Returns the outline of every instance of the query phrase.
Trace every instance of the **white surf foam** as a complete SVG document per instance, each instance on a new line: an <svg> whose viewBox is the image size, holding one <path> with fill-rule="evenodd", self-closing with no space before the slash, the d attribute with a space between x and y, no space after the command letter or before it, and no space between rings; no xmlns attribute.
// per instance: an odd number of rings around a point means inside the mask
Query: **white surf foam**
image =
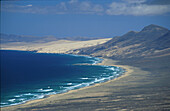
<svg viewBox="0 0 170 111"><path fill-rule="evenodd" d="M13 102L17 99L10 99L7 101Z"/></svg>
<svg viewBox="0 0 170 111"><path fill-rule="evenodd" d="M44 98L45 95L36 95L36 99L39 99Z"/></svg>
<svg viewBox="0 0 170 111"><path fill-rule="evenodd" d="M52 89L44 89L40 88L42 89L38 89L38 92L48 92L54 90Z"/></svg>
<svg viewBox="0 0 170 111"><path fill-rule="evenodd" d="M25 93L27 94L22 94L28 96L31 95L35 95L31 93Z"/></svg>
<svg viewBox="0 0 170 111"><path fill-rule="evenodd" d="M85 80L90 79L88 78L79 78Z"/></svg>
<svg viewBox="0 0 170 111"><path fill-rule="evenodd" d="M108 69L114 71L115 71L115 68L114 67L110 67L106 69Z"/></svg>
<svg viewBox="0 0 170 111"><path fill-rule="evenodd" d="M21 98L17 100L22 101L27 100L24 98Z"/></svg>
<svg viewBox="0 0 170 111"><path fill-rule="evenodd" d="M78 84L70 87L66 87L67 92L69 90L71 90L83 87L89 86L89 83L80 83L82 84Z"/></svg>
<svg viewBox="0 0 170 111"><path fill-rule="evenodd" d="M3 105L8 104L8 103L3 102L5 103L0 103L1 104Z"/></svg>
<svg viewBox="0 0 170 111"><path fill-rule="evenodd" d="M49 95L58 94L56 92L50 92L47 94L45 95Z"/></svg>
<svg viewBox="0 0 170 111"><path fill-rule="evenodd" d="M101 79L96 78L95 79L94 83L99 82L101 82L105 80L107 78L99 78Z"/></svg>
<svg viewBox="0 0 170 111"><path fill-rule="evenodd" d="M16 95L13 97L17 97L17 98L25 96L30 96L35 94L30 93L26 93L24 94Z"/></svg>
<svg viewBox="0 0 170 111"><path fill-rule="evenodd" d="M72 83L67 83L67 85L72 85Z"/></svg>
<svg viewBox="0 0 170 111"><path fill-rule="evenodd" d="M16 95L13 97L21 97L23 95Z"/></svg>

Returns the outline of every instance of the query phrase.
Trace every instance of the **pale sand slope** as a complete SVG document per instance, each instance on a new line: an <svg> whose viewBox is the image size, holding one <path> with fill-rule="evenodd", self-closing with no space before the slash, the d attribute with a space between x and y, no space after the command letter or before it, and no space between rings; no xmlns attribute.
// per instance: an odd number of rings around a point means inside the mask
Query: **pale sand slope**
<svg viewBox="0 0 170 111"><path fill-rule="evenodd" d="M3 44L1 45L1 49L6 50L27 50L31 51L34 50L38 50L39 53L67 53L67 51L70 51L75 49L87 47L96 45L104 43L112 38L108 38L106 39L101 39L85 41L74 41L62 40L56 41L45 43L13 43Z"/></svg>
<svg viewBox="0 0 170 111"><path fill-rule="evenodd" d="M139 85L131 81L145 79L145 77L140 75L146 75L149 73L141 70L138 68L125 65L116 65L116 61L110 60L112 59L104 59L104 61L98 65L115 65L123 68L126 69L126 73L120 77L110 81L92 86L87 87L76 90L73 90L66 93L62 94L51 95L50 97L42 99L36 100L31 101L21 105L14 106L2 108L2 111L25 111L42 110L47 111L45 110L64 111L78 111L87 110L92 111L96 110L100 111L107 110L126 110L126 108L115 107L114 105L116 102L120 102L124 100L123 96L128 97L130 97L136 101L145 99L146 98L139 94L122 95L121 93L119 95L119 92L125 92L127 90L126 87ZM133 72L135 71L136 73Z"/></svg>

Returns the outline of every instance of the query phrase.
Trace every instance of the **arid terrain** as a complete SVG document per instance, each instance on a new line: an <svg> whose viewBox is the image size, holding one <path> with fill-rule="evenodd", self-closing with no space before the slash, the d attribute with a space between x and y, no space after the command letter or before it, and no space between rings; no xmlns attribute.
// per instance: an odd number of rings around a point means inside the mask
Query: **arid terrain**
<svg viewBox="0 0 170 111"><path fill-rule="evenodd" d="M120 77L105 83L97 84L96 85L75 90L62 94L53 95L43 99L31 101L26 103L25 104L2 108L2 111L66 111L102 111L104 110L111 111L169 111L170 109L170 81L169 83L170 75L170 52L169 54L170 45L169 47L170 41L169 30L165 28L159 26L153 25L149 25L140 32L129 32L125 35L108 40L104 39L103 44L99 44L98 46L96 41L96 46L88 47L84 47L81 42L65 42L65 47L70 44L71 47L76 47L72 49L66 50L67 53L88 55L98 57L104 58L103 62L98 65L113 65L121 67L126 70L125 74ZM42 51L47 52L54 51L53 53L58 53L54 50L57 50L59 46L63 48L58 43L58 45L51 45L55 48L50 51L50 45L46 44L47 45L31 49L36 50L42 48ZM77 50L76 44L79 44L80 49ZM90 41L85 41L90 44Z"/></svg>
<svg viewBox="0 0 170 111"><path fill-rule="evenodd" d="M74 51L73 53L78 54L88 55L100 57L106 57L114 59L121 59L140 58L144 58L170 55L170 31L167 29L163 27L151 24L151 25L145 27L139 32L134 31L130 31L122 36L115 37L111 40L103 44L91 47L79 49Z"/></svg>
<svg viewBox="0 0 170 111"><path fill-rule="evenodd" d="M109 38L105 39L101 39L85 41L77 41L61 40L48 42L42 43L37 42L33 43L23 42L18 42L6 43L1 45L1 49L6 50L15 50L32 51L37 51L39 53L68 53L73 50L81 48L88 47L96 45L101 44L111 39Z"/></svg>

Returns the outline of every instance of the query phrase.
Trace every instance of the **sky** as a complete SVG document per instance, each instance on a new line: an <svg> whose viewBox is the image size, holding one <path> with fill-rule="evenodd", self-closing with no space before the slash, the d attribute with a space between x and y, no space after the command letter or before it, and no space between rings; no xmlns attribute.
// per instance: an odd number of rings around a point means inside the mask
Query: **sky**
<svg viewBox="0 0 170 111"><path fill-rule="evenodd" d="M52 35L56 37L111 37L118 36L122 35L131 30L136 31L140 31L144 27L148 25L153 24L159 25L170 29L170 0L1 0L1 33L10 34L22 35L41 36L45 36Z"/></svg>

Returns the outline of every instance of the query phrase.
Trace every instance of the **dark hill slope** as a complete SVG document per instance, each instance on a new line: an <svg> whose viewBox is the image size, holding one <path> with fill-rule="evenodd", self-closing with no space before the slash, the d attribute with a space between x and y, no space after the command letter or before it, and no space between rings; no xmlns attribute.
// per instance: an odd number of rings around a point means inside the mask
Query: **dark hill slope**
<svg viewBox="0 0 170 111"><path fill-rule="evenodd" d="M140 32L137 32L131 31L127 33L122 36L115 37L109 41L103 44L91 47L80 49L75 50L72 52L70 53L78 54L89 55L101 57L107 57L116 59L137 58L154 56L158 56L169 53L170 51L168 48L170 48L170 32L168 29L155 25L152 24L143 28Z"/></svg>

